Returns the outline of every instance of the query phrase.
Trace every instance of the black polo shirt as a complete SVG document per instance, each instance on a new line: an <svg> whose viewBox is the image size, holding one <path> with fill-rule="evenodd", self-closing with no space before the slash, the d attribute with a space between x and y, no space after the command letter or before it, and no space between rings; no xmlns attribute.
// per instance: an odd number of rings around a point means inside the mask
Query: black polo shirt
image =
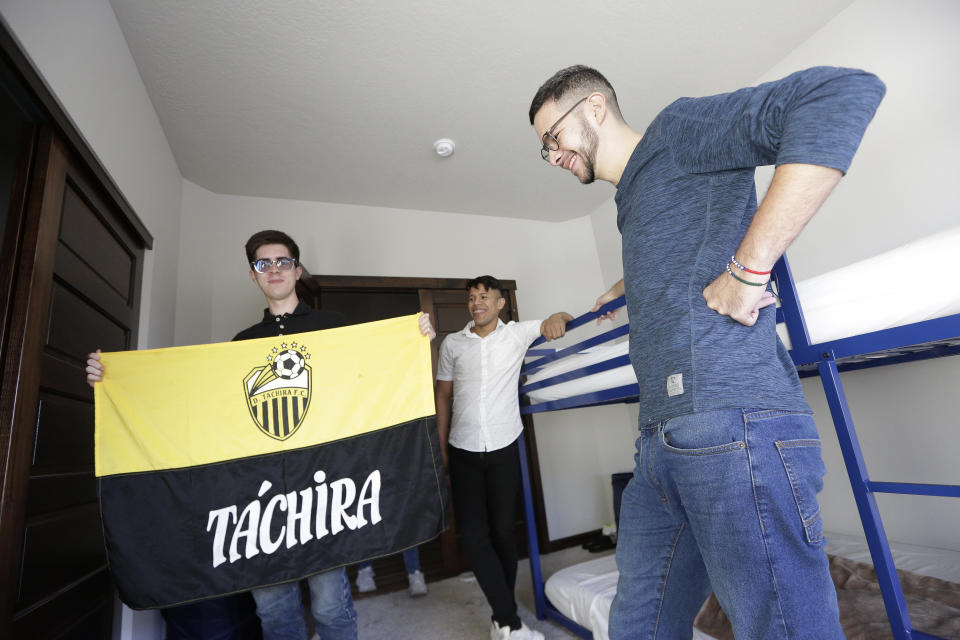
<svg viewBox="0 0 960 640"><path fill-rule="evenodd" d="M238 333L233 339L233 341L267 337L287 335L345 326L347 322L342 314L335 312L314 309L303 301L299 301L297 306L293 312L275 316L269 312L269 308L264 309L263 319L258 323Z"/></svg>

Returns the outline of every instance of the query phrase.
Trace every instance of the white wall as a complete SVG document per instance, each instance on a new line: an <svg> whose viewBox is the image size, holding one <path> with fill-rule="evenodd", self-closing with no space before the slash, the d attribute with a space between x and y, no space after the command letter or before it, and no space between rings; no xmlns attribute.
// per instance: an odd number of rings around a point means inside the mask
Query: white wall
<svg viewBox="0 0 960 640"><path fill-rule="evenodd" d="M181 266L175 341L179 344L229 340L241 329L259 320L264 304L261 292L250 280L242 246L251 234L265 228L283 229L297 240L305 266L313 274L469 278L485 272L516 281L520 319L537 319L562 309L576 315L586 311L604 286L593 244L582 240L592 234L588 217L560 223L215 194L184 180ZM557 412L534 417L550 537L556 539L595 529L612 520L610 473L632 469L633 426L622 407L610 407L588 412Z"/></svg>
<svg viewBox="0 0 960 640"><path fill-rule="evenodd" d="M893 0L858 0L756 82L776 79L799 69L821 64L864 68L877 74L887 83L887 94L846 177L788 252L796 279L811 277L958 224L960 209L955 193L956 149L960 147L960 8L960 3L944 0L926 0L904 3ZM960 367L960 356L842 375L871 477L875 480L959 484L956 462L960 457L960 439L956 434L960 403L955 394ZM960 503L957 499L879 495L878 499L888 536L894 540L956 549L960 548ZM862 532L830 414L819 381L804 380L804 392L816 411L828 473L821 501L827 529L848 533ZM609 285L622 275L613 198L590 215L604 280ZM772 175L772 168L757 171L762 196ZM923 272L922 265L903 265L921 277L936 277ZM944 288L956 288L956 283L944 283Z"/></svg>
<svg viewBox="0 0 960 640"><path fill-rule="evenodd" d="M960 147L960 18L960 4L947 0L921 0L905 3L889 0L858 0L757 81L773 79L805 67L821 64L864 68L877 74L887 85L887 93L849 171L833 195L788 252L796 278L803 279L960 224L960 208L955 192L956 149ZM870 474L873 480L960 484L956 462L960 457L960 439L957 434L960 401L956 394L960 357L849 373L842 376ZM895 540L960 550L960 499L880 495L878 499L888 536ZM816 411L829 473L821 501L827 529L859 534L860 524L821 386L812 380L804 382L805 393ZM922 278L937 276L923 271L922 265L903 265ZM956 290L956 282L947 282L944 287Z"/></svg>
<svg viewBox="0 0 960 640"><path fill-rule="evenodd" d="M621 236L617 227L617 209L613 197L616 191L611 188L611 198L589 215L604 286L608 288L623 277L621 245Z"/></svg>
<svg viewBox="0 0 960 640"><path fill-rule="evenodd" d="M887 92L846 177L789 252L798 279L803 279L853 262L960 223L955 193L948 186L956 182L956 150L960 144L960 83L955 82L960 66L960 4L947 0L921 0L905 3L889 0L858 0L757 81L771 80L805 67L824 64L862 68L877 74L887 85ZM759 182L769 182L769 170Z"/></svg>
<svg viewBox="0 0 960 640"><path fill-rule="evenodd" d="M108 0L2 0L0 14L67 113L154 238L154 251L147 252L144 267L139 338L140 348L169 346L173 340L177 261L179 252L180 190L182 178ZM116 607L115 638L161 638L164 625L157 611L134 612L125 607Z"/></svg>

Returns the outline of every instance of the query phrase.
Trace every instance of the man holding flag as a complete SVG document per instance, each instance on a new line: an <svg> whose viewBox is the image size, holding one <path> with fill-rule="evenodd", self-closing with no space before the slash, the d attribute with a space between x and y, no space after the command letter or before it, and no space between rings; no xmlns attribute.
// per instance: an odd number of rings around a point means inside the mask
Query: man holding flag
<svg viewBox="0 0 960 640"><path fill-rule="evenodd" d="M264 294L267 305L262 320L237 334L233 340L276 337L339 327L346 324L342 315L312 308L297 297L295 287L303 271L299 261L299 248L292 238L280 231L266 230L252 235L245 247L252 280ZM324 640L355 640L357 636L357 622L345 568L339 567L307 577L311 595L311 611L316 622L317 638ZM298 580L251 589L266 640L306 640L307 634ZM280 440L287 438L288 421L287 413L288 399L283 399L283 414L282 426L275 418L272 425L265 406L261 426L270 436ZM272 367L265 367L256 379L251 378L248 387L264 388L271 382L269 374L280 372L272 377L293 377L297 371L284 373L277 365L281 365L281 353ZM88 355L87 379L91 386L103 380L105 371L99 351ZM422 314L419 319L420 332L432 339L436 336L427 314ZM304 359L294 352L293 366L302 365ZM228 523L230 519L225 515L216 519L218 530L221 522ZM291 409L296 422L297 401L292 401ZM243 520L242 515L236 525L238 530ZM301 410L306 414L306 404Z"/></svg>

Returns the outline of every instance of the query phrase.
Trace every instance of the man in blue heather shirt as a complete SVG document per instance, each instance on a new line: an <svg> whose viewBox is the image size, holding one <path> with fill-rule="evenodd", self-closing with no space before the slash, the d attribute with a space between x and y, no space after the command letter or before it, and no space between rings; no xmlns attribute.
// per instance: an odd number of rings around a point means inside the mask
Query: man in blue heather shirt
<svg viewBox="0 0 960 640"><path fill-rule="evenodd" d="M623 120L612 85L596 70L577 65L558 72L539 88L528 112L546 161L573 173L584 185L601 178L617 187L618 227L622 235L624 278L597 300L597 306L625 293L630 321L630 356L639 381L640 430L634 475L622 498L617 556L620 579L609 622L610 638L690 639L693 619L712 588L739 638L842 638L835 591L830 577L817 498L824 471L817 430L790 358L775 332L774 296L766 289L770 270L843 176L886 89L875 76L858 70L821 67L795 73L781 80L713 97L679 99L665 108L641 134ZM770 188L758 207L754 178L755 166L777 165Z"/></svg>

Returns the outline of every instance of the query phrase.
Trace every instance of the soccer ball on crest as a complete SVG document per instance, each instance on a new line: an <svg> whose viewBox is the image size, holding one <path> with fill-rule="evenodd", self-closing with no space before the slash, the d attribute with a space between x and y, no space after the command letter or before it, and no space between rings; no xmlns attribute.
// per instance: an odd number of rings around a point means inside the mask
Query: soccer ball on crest
<svg viewBox="0 0 960 640"><path fill-rule="evenodd" d="M293 379L297 377L304 371L305 365L305 361L302 355L294 349L287 349L277 355L272 364L273 371L279 377L285 379Z"/></svg>

